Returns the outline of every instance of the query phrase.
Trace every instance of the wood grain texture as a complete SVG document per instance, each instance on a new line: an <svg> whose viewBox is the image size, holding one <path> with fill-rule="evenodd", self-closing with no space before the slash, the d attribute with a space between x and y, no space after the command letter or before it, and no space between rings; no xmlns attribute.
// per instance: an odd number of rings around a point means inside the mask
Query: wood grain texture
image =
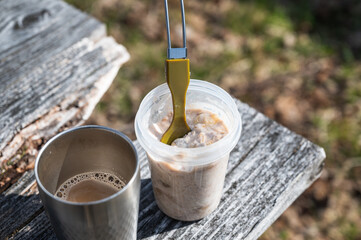
<svg viewBox="0 0 361 240"><path fill-rule="evenodd" d="M219 207L209 216L199 221L193 222L184 222L173 220L162 213L155 203L146 154L136 141L134 142L139 154L142 180L141 187L140 210L138 224L138 239L255 239L261 235L282 213L313 181L319 177L322 170L325 156L324 150L266 117L247 105L235 99L243 120L243 131L239 142L231 154L227 170L223 195ZM13 204L17 208L22 207L30 217L27 221L23 220L17 224L18 228L14 228L13 225L5 224L8 220L7 214L0 214L0 226L5 225L12 234L7 235L0 231L0 236L9 236L15 239L51 239L55 237L46 215L37 208L22 202L22 197ZM31 170L19 180L17 184L8 189L4 196L15 193L21 196L27 193L24 189L34 184L29 180L33 174Z"/></svg>
<svg viewBox="0 0 361 240"><path fill-rule="evenodd" d="M121 65L129 59L129 55L124 47L118 44L111 38L106 37L105 26L93 18L79 11L60 0L1 0L0 5L0 124L0 164L10 160L24 142L42 138L47 139L52 136L65 124L78 125L88 118L94 107L104 93L109 87Z"/></svg>
<svg viewBox="0 0 361 240"><path fill-rule="evenodd" d="M43 211L43 207L40 200L38 196L38 191L36 185L34 173L33 171L29 171L24 174L15 185L14 185L4 193L0 194L0 239L3 239L7 236L11 235L15 229L19 229L25 226L28 221L39 214Z"/></svg>

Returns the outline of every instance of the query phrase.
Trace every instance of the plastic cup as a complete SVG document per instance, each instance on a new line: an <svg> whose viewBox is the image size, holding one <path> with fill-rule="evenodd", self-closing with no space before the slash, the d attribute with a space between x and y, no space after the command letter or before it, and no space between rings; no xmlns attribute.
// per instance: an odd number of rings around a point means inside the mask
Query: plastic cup
<svg viewBox="0 0 361 240"><path fill-rule="evenodd" d="M154 194L158 206L165 214L177 220L190 221L198 220L208 215L217 208L221 198L227 165L230 153L240 138L242 126L241 117L231 96L221 88L208 82L191 79L186 98L186 109L198 109L210 111L215 114L224 122L228 129L228 134L218 141L207 146L195 148L181 148L161 143L157 137L151 133L150 126L158 122L172 111L172 101L168 86L163 84L150 91L142 101L135 119L135 133L140 144L147 152Z"/></svg>

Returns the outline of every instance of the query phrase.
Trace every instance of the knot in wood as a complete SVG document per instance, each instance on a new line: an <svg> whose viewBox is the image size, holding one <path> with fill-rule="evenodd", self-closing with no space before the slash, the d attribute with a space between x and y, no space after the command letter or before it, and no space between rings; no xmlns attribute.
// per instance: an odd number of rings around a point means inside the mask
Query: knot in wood
<svg viewBox="0 0 361 240"><path fill-rule="evenodd" d="M14 28L17 29L24 29L31 26L35 24L38 24L42 22L47 20L50 15L51 15L49 10L45 9L44 9L37 11L18 18L15 24Z"/></svg>

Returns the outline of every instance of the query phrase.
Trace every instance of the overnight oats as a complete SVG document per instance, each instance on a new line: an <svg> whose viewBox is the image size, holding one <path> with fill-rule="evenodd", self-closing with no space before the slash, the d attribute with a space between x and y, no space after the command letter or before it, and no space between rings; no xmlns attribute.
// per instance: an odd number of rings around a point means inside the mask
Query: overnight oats
<svg viewBox="0 0 361 240"><path fill-rule="evenodd" d="M174 146L186 148L190 148L201 147L209 145L219 140L225 136L229 132L226 126L223 122L217 115L205 110L197 109L188 109L186 112L186 120L188 124L192 131L185 135L184 137L174 140L171 145ZM171 112L158 122L150 125L149 129L154 136L160 140L165 131L167 130L170 125L172 118L172 114Z"/></svg>
<svg viewBox="0 0 361 240"><path fill-rule="evenodd" d="M186 116L187 122L192 131L181 138L175 139L171 145L161 144L160 139L169 126L172 118L172 108L170 94L166 83L152 90L143 100L136 116L135 125L136 134L139 142L147 153L150 167L152 184L157 204L162 211L169 216L178 220L189 221L197 220L206 216L216 209L221 198L226 170L230 152L239 140L241 129L241 119L234 101L224 90L210 83L197 80L191 80L186 97Z"/></svg>

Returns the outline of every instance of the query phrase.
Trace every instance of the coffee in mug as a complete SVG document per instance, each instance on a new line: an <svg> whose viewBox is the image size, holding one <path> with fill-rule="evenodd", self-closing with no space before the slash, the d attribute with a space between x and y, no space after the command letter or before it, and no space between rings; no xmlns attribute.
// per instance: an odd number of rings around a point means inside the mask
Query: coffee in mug
<svg viewBox="0 0 361 240"><path fill-rule="evenodd" d="M60 185L55 194L55 196L67 201L76 202L86 202L97 201L108 197L114 194L120 190L126 185L125 181L113 174L104 172L88 172L73 176Z"/></svg>

